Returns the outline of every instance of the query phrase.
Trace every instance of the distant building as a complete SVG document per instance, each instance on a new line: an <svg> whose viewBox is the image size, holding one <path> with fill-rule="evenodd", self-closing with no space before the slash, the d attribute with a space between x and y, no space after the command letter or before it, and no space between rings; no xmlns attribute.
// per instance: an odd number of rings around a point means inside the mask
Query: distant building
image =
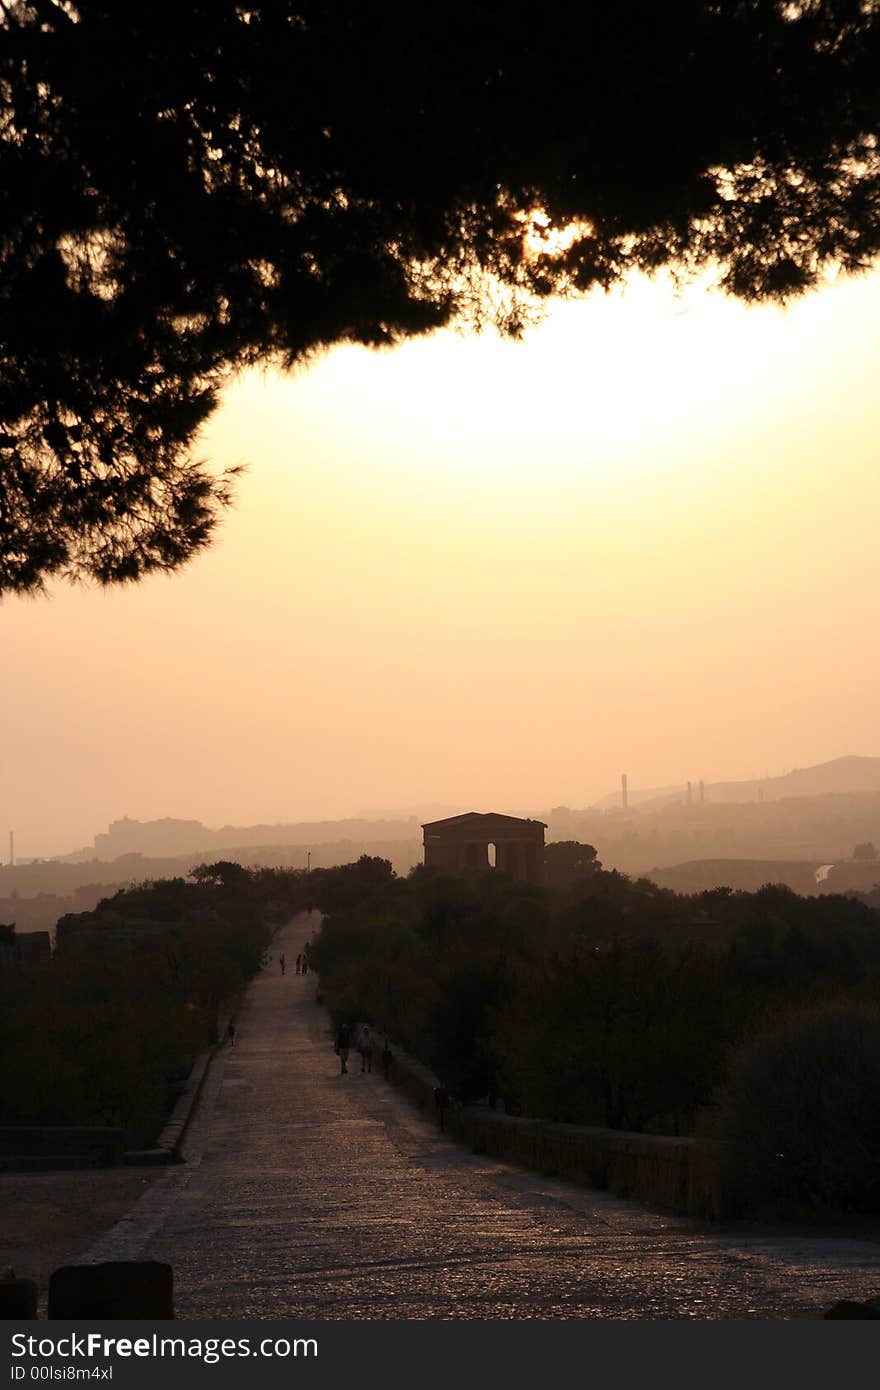
<svg viewBox="0 0 880 1390"><path fill-rule="evenodd" d="M495 867L514 878L536 883L543 882L544 838L545 822L494 813L469 812L423 825L425 865L457 872L490 868L489 846L495 847Z"/></svg>

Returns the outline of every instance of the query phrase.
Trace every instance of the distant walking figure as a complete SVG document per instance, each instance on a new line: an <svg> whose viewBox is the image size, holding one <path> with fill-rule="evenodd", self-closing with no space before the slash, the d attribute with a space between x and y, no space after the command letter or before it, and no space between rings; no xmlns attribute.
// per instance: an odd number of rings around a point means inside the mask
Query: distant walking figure
<svg viewBox="0 0 880 1390"><path fill-rule="evenodd" d="M301 967L301 971L302 975L308 975L308 963L306 958L304 954L302 961Z"/></svg>
<svg viewBox="0 0 880 1390"><path fill-rule="evenodd" d="M302 955L298 954L296 958L295 967L296 973L299 974L301 973Z"/></svg>
<svg viewBox="0 0 880 1390"><path fill-rule="evenodd" d="M359 1031L357 1046L362 1061L361 1072L372 1072L372 1053L373 1047L372 1038L369 1026L364 1023Z"/></svg>
<svg viewBox="0 0 880 1390"><path fill-rule="evenodd" d="M351 1042L350 1029L348 1023L342 1023L337 1034L335 1048L336 1052L340 1059L341 1069L339 1074L347 1074L347 1063Z"/></svg>
<svg viewBox="0 0 880 1390"><path fill-rule="evenodd" d="M285 973L286 964L285 955L283 952L280 956L280 963L281 973L283 977Z"/></svg>
<svg viewBox="0 0 880 1390"><path fill-rule="evenodd" d="M393 1063L393 1055L390 1049L387 1038L386 1038L382 1053L382 1066L384 1078L387 1082L390 1078L390 1070Z"/></svg>
<svg viewBox="0 0 880 1390"><path fill-rule="evenodd" d="M236 1035L236 1027L234 1023L230 1022L227 1029L227 1034L228 1042L231 1047L235 1047Z"/></svg>

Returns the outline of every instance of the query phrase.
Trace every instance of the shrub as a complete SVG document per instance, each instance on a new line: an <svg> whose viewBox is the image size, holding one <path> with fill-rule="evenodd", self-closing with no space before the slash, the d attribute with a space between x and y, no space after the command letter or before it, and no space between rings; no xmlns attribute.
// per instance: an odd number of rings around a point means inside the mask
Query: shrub
<svg viewBox="0 0 880 1390"><path fill-rule="evenodd" d="M787 1015L772 1026L740 1044L732 1056L728 1083L720 1107L718 1132L729 1144L725 1178L728 1195L741 1210L803 1208L866 1211L880 1210L880 1010L872 1004L842 1001L813 1006Z"/></svg>

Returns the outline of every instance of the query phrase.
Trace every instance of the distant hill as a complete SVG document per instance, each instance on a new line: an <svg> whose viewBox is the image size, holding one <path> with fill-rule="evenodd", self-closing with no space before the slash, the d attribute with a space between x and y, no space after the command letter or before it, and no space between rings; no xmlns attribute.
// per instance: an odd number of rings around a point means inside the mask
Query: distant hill
<svg viewBox="0 0 880 1390"><path fill-rule="evenodd" d="M775 777L704 784L704 797L707 802L722 804L781 800L785 798L880 791L880 757L850 755ZM652 810L684 801L686 794L686 784L673 787L629 791L629 804L644 810ZM602 808L620 806L620 791L602 797L596 805ZM695 801L699 797L699 782L692 782L692 794Z"/></svg>
<svg viewBox="0 0 880 1390"><path fill-rule="evenodd" d="M671 889L679 893L694 893L707 891L721 886L753 893L768 883L782 883L805 896L828 890L817 885L817 874L822 866L816 861L753 860L747 859L708 859L692 861L650 870L645 876L662 887Z"/></svg>
<svg viewBox="0 0 880 1390"><path fill-rule="evenodd" d="M113 861L124 855L138 854L153 857L166 857L220 852L232 846L238 849L289 846L314 847L318 845L345 841L364 842L402 841L420 837L420 827L415 817L398 820L370 820L362 818L349 818L339 820L239 827L227 825L215 830L195 821L168 817L144 822L126 817L111 823L107 831L95 835L93 845L58 858L60 862L83 863L94 859Z"/></svg>
<svg viewBox="0 0 880 1390"><path fill-rule="evenodd" d="M880 885L880 859L861 861L846 859L831 864L809 861L742 859L722 859L695 860L650 870L645 875L660 886L681 893L701 892L722 886L753 892L768 883L783 883L802 895L868 893Z"/></svg>
<svg viewBox="0 0 880 1390"><path fill-rule="evenodd" d="M680 784L659 788L650 788L644 789L628 788L628 804L630 808L637 806L650 806L654 808L681 800L685 794L686 784ZM621 789L604 796L592 804L594 808L603 809L621 808ZM695 785L694 794L698 793Z"/></svg>
<svg viewBox="0 0 880 1390"><path fill-rule="evenodd" d="M176 856L150 856L133 850L105 862L93 856L86 861L68 859L26 861L12 866L0 864L0 923L15 923L17 931L53 930L56 922L65 913L91 911L102 898L111 896L116 890L147 881L186 877L200 859L231 860L245 865L304 870L309 863L313 869L354 862L364 854L389 860L397 873L404 875L422 859L422 841L414 835L409 839L349 839L327 842L313 841L308 849L296 844L252 846L244 845L212 845L209 850L189 852Z"/></svg>

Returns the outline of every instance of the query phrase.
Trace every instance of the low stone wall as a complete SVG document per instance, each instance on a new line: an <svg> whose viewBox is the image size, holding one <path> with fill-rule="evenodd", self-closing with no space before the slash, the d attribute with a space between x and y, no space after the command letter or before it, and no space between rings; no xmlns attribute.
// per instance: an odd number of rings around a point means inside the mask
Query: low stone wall
<svg viewBox="0 0 880 1390"><path fill-rule="evenodd" d="M617 1195L640 1200L660 1208L714 1220L724 1214L717 1159L717 1145L693 1138L646 1135L593 1127L556 1124L535 1119L505 1115L487 1107L450 1105L445 1114L445 1131L477 1151L588 1186L607 1189ZM390 1079L422 1107L436 1113L434 1093L440 1082L424 1065L392 1046L394 1060Z"/></svg>
<svg viewBox="0 0 880 1390"><path fill-rule="evenodd" d="M120 1128L92 1126L7 1126L0 1128L0 1167L8 1168L65 1166L64 1160L82 1160L77 1166L112 1165L121 1163L125 1145L125 1131Z"/></svg>
<svg viewBox="0 0 880 1390"><path fill-rule="evenodd" d="M390 1079L394 1084L407 1093L418 1106L435 1110L434 1092L440 1083L434 1074L416 1059L403 1052L395 1044L390 1044L393 1057ZM373 1060L374 1071L381 1064L382 1047L378 1042L374 1045Z"/></svg>
<svg viewBox="0 0 880 1390"><path fill-rule="evenodd" d="M217 1010L217 1041L199 1055L162 1131L153 1149L125 1152L125 1163L131 1166L161 1165L185 1161L183 1150L190 1122L195 1112L210 1065L217 1054L228 1045L227 1028L236 1016L244 995L244 989Z"/></svg>

